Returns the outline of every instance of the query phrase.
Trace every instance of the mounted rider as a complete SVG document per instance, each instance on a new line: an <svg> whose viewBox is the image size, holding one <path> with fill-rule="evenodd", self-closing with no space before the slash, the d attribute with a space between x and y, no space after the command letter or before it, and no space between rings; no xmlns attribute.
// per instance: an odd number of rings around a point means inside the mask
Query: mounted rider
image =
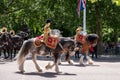
<svg viewBox="0 0 120 80"><path fill-rule="evenodd" d="M79 35L82 30L82 26L80 24L76 30L75 40L76 40L78 35Z"/></svg>
<svg viewBox="0 0 120 80"><path fill-rule="evenodd" d="M82 25L79 25L77 29L76 30L75 40L81 43L82 44L86 43L85 42L85 40L87 33L84 31L82 31Z"/></svg>
<svg viewBox="0 0 120 80"><path fill-rule="evenodd" d="M44 31L42 35L37 37L36 37L35 41L35 45L39 47L40 45L41 47L42 43L45 43L46 46L50 48L55 49L58 42L58 36L57 36L51 32L54 31L50 29L51 20L49 19L48 18L44 27Z"/></svg>
<svg viewBox="0 0 120 80"><path fill-rule="evenodd" d="M43 39L43 43L44 41L46 44L48 36L51 31L50 27L51 23L51 20L49 19L48 18L44 27Z"/></svg>

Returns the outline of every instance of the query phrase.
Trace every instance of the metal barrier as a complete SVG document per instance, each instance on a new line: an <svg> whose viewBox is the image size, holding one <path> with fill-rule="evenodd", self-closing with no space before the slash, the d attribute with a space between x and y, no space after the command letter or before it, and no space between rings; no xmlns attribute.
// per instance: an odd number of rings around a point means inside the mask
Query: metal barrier
<svg viewBox="0 0 120 80"><path fill-rule="evenodd" d="M107 55L120 55L120 47L115 47L117 48L109 48L104 50L104 54Z"/></svg>

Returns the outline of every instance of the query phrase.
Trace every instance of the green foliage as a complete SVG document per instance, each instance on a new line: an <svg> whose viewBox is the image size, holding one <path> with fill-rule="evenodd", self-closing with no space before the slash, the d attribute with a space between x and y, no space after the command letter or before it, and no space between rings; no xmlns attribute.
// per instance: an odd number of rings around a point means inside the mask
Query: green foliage
<svg viewBox="0 0 120 80"><path fill-rule="evenodd" d="M62 31L62 35L65 36L71 36L75 35L75 31L78 25L82 23L83 22L82 19L83 15L82 13L83 11L80 12L80 18L78 18L77 9L77 0L1 0L0 3L0 27L5 26L9 29L14 29L16 32L20 30L21 28L21 23L24 21L32 31L31 32L31 37L34 37L42 34L43 32L43 28L45 24L45 22L47 18L51 18L52 19L52 23L51 28L54 29L58 29ZM108 40L112 41L114 37L113 32L114 34L115 28L119 33L117 34L120 34L120 12L120 6L118 6L110 0L87 0L87 32L90 33L97 33L97 25L96 23L97 19L95 9L95 5L99 5L99 13L102 19L102 30L103 40ZM120 1L120 0L115 0L119 3ZM107 30L111 30L110 32ZM91 2L92 1L94 2Z"/></svg>

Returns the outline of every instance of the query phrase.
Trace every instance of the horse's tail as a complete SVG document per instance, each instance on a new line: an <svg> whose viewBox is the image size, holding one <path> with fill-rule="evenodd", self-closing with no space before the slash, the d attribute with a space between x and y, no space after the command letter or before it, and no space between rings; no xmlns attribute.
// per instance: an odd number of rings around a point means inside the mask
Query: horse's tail
<svg viewBox="0 0 120 80"><path fill-rule="evenodd" d="M23 63L26 58L26 57L29 53L28 42L28 40L27 40L23 42L23 44L15 58L16 60L17 58L17 62L19 65Z"/></svg>

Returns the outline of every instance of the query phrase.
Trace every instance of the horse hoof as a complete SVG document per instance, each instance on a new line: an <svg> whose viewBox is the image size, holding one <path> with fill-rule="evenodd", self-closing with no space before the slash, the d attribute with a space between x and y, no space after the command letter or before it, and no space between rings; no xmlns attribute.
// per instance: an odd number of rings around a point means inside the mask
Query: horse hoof
<svg viewBox="0 0 120 80"><path fill-rule="evenodd" d="M56 73L60 74L61 73L63 72L61 71L56 71Z"/></svg>
<svg viewBox="0 0 120 80"><path fill-rule="evenodd" d="M82 63L80 63L80 66L86 66Z"/></svg>
<svg viewBox="0 0 120 80"><path fill-rule="evenodd" d="M49 62L47 66L45 66L46 70L51 69L52 68L50 64Z"/></svg>
<svg viewBox="0 0 120 80"><path fill-rule="evenodd" d="M73 65L73 61L69 61L67 62L71 65Z"/></svg>
<svg viewBox="0 0 120 80"><path fill-rule="evenodd" d="M63 63L58 63L58 65L61 65Z"/></svg>
<svg viewBox="0 0 120 80"><path fill-rule="evenodd" d="M51 69L50 65L47 65L45 68L46 70Z"/></svg>
<svg viewBox="0 0 120 80"><path fill-rule="evenodd" d="M20 70L20 73L24 73L25 71L24 70Z"/></svg>
<svg viewBox="0 0 120 80"><path fill-rule="evenodd" d="M71 65L73 65L73 63L68 63Z"/></svg>
<svg viewBox="0 0 120 80"><path fill-rule="evenodd" d="M93 65L93 63L91 62L88 63L91 65Z"/></svg>
<svg viewBox="0 0 120 80"><path fill-rule="evenodd" d="M42 72L42 69L39 69L38 72Z"/></svg>

